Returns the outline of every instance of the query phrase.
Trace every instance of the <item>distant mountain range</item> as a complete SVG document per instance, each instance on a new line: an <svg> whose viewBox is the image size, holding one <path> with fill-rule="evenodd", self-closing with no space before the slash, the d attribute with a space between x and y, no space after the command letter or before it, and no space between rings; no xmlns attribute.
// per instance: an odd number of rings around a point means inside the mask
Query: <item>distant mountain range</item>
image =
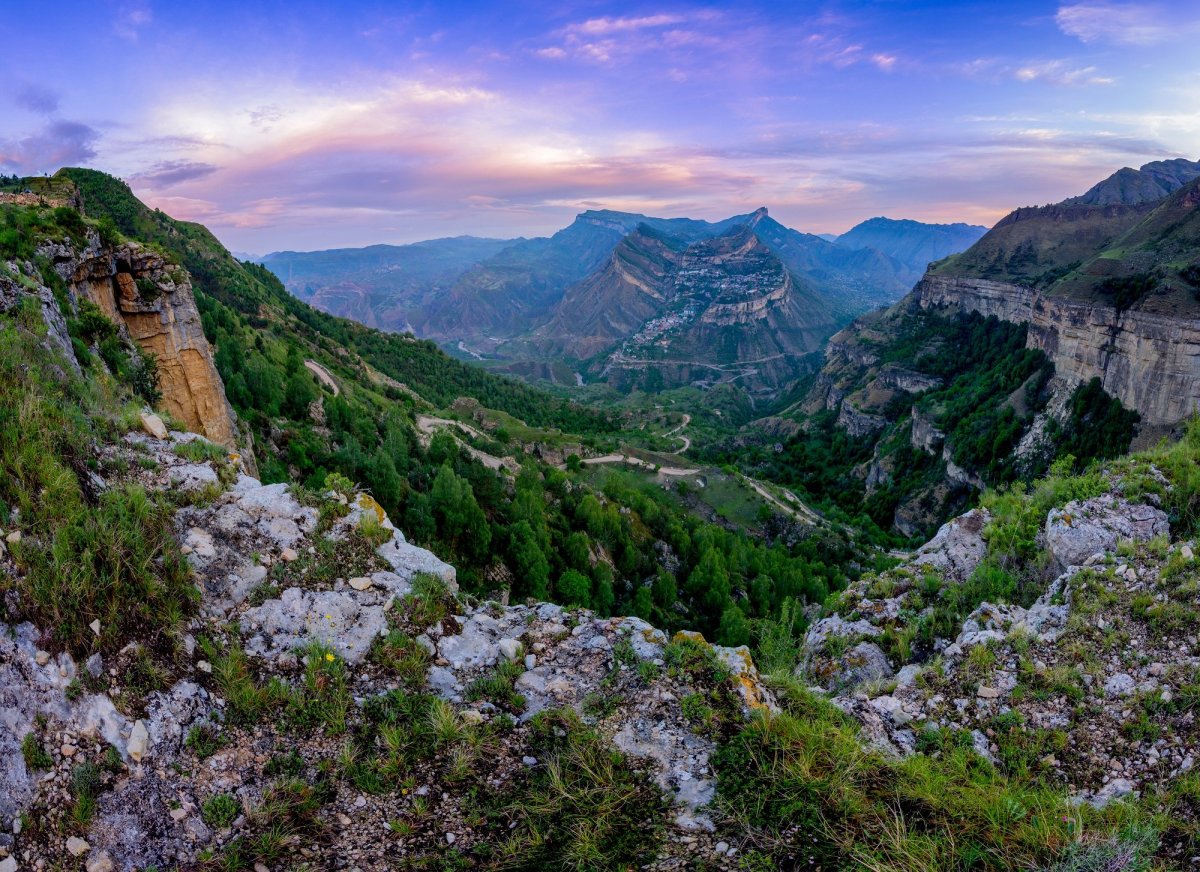
<svg viewBox="0 0 1200 872"><path fill-rule="evenodd" d="M774 391L801 372L796 358L817 350L824 339L856 313L894 301L908 291L929 262L963 249L984 233L986 228L875 218L832 240L786 228L762 209L714 222L602 210L586 211L551 237L507 240L460 237L403 245L270 254L260 259L296 296L323 310L387 330L410 331L466 355L516 361L567 359L591 377L625 381L635 377L670 384L735 380L755 390Z"/></svg>

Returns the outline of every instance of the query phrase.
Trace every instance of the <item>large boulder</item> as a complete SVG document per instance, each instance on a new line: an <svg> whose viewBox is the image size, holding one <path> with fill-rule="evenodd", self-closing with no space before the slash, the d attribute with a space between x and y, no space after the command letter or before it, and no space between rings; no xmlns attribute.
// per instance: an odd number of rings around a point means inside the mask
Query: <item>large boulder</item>
<svg viewBox="0 0 1200 872"><path fill-rule="evenodd" d="M1060 509L1050 510L1046 521L1044 535L1046 547L1061 571L1071 566L1081 566L1093 555L1114 550L1119 541L1146 541L1160 535L1168 535L1170 529L1166 514L1162 510L1150 505L1134 503L1110 493L1083 501L1072 501Z"/></svg>
<svg viewBox="0 0 1200 872"><path fill-rule="evenodd" d="M983 537L983 531L991 516L986 509L976 508L944 524L929 542L921 547L912 561L914 566L931 566L940 570L945 578L960 582L965 581L981 563L986 553L986 543Z"/></svg>

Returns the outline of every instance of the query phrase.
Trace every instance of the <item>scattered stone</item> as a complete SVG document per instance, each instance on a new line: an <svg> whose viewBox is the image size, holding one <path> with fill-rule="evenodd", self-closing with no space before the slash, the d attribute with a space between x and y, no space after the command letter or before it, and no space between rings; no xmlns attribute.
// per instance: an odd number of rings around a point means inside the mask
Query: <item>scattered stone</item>
<svg viewBox="0 0 1200 872"><path fill-rule="evenodd" d="M348 580L347 584L356 591L365 591L370 589L373 585L372 579L368 577L355 577Z"/></svg>
<svg viewBox="0 0 1200 872"><path fill-rule="evenodd" d="M114 864L110 855L105 850L89 857L86 866L86 872L113 872L114 868Z"/></svg>
<svg viewBox="0 0 1200 872"><path fill-rule="evenodd" d="M99 619L94 619L88 626L97 637L99 637L101 633L101 624Z"/></svg>
<svg viewBox="0 0 1200 872"><path fill-rule="evenodd" d="M44 666L49 663L51 656L48 651L38 650L35 655L35 661L38 666Z"/></svg>
<svg viewBox="0 0 1200 872"><path fill-rule="evenodd" d="M168 439L168 431L163 421L158 415L146 412L140 413L140 420L144 431L155 439L164 440Z"/></svg>
<svg viewBox="0 0 1200 872"><path fill-rule="evenodd" d="M76 836L71 836L66 841L65 846L67 851L71 856L76 857L81 856L89 851L91 846L87 841Z"/></svg>
<svg viewBox="0 0 1200 872"><path fill-rule="evenodd" d="M1125 673L1118 673L1109 677L1104 683L1103 687L1105 692L1109 697L1122 696L1127 696L1131 694L1135 691L1137 684L1133 677Z"/></svg>
<svg viewBox="0 0 1200 872"><path fill-rule="evenodd" d="M280 559L286 562L293 562L297 560L299 556L298 552L294 548L289 547L283 549L280 553Z"/></svg>
<svg viewBox="0 0 1200 872"><path fill-rule="evenodd" d="M499 640L498 645L500 652L509 662L514 662L517 660L521 650L521 644L518 640L510 638L503 638Z"/></svg>
<svg viewBox="0 0 1200 872"><path fill-rule="evenodd" d="M977 696L982 699L997 699L1001 694L999 689L981 685L977 691Z"/></svg>
<svg viewBox="0 0 1200 872"><path fill-rule="evenodd" d="M140 762L146 754L149 746L149 734L144 721L139 719L133 725L126 748L129 757L135 762Z"/></svg>

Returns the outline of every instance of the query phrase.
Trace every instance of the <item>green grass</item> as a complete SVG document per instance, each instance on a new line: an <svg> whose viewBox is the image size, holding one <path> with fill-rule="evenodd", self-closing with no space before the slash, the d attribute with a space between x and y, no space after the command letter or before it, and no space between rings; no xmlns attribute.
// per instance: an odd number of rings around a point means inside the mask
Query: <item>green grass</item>
<svg viewBox="0 0 1200 872"><path fill-rule="evenodd" d="M370 654L371 660L397 677L404 687L413 690L419 689L423 686L430 658L428 651L415 642L411 637L397 629L393 629L385 636L377 638L372 647Z"/></svg>
<svg viewBox="0 0 1200 872"><path fill-rule="evenodd" d="M937 758L919 754L900 760L887 759L863 746L855 725L830 705L790 681L779 688L786 710L779 715L757 717L716 754L719 806L728 819L743 829L748 839L783 865L876 870L1003 870L1045 867L1094 827L1102 835L1109 826L1104 813L1072 805L1063 793L998 771L966 746L940 743Z"/></svg>
<svg viewBox="0 0 1200 872"><path fill-rule="evenodd" d="M183 443L176 444L173 448L174 453L181 458L194 462L215 462L224 461L227 457L228 451L221 446L200 437Z"/></svg>
<svg viewBox="0 0 1200 872"><path fill-rule="evenodd" d="M349 678L345 663L325 644L313 641L302 651L305 667L302 681L286 695L286 714L294 729L309 730L318 726L331 736L345 732L349 713L353 705L349 688Z"/></svg>
<svg viewBox="0 0 1200 872"><path fill-rule="evenodd" d="M201 816L205 823L217 829L223 829L230 826L241 812L241 804L234 796L227 794L219 794L208 798L201 804Z"/></svg>
<svg viewBox="0 0 1200 872"><path fill-rule="evenodd" d="M0 455L6 459L0 474L0 506L17 508L25 538L12 552L25 573L21 581L0 580L0 586L18 584L25 617L52 633L55 644L79 657L98 650L109 654L136 640L160 655L171 655L184 621L196 611L199 595L171 530L173 511L168 502L133 485L117 486L99 493L85 483L90 458L86 449L95 439L116 437L123 395L110 381L77 379L37 343L45 329L38 314L22 311L0 323ZM99 632L88 626L99 620Z"/></svg>
<svg viewBox="0 0 1200 872"><path fill-rule="evenodd" d="M264 686L258 685L246 654L235 641L224 647L209 637L200 637L197 642L212 667L212 679L219 693L226 701L226 719L236 726L251 726L257 723L262 717L282 704L288 690L278 679L273 679Z"/></svg>
<svg viewBox="0 0 1200 872"><path fill-rule="evenodd" d="M34 733L29 733L23 739L21 745L22 755L27 769L31 772L50 769L54 764L53 758L45 749Z"/></svg>
<svg viewBox="0 0 1200 872"><path fill-rule="evenodd" d="M531 753L540 761L518 784L494 800L493 825L503 835L494 840L494 868L517 870L635 869L654 858L663 837L669 805L657 787L597 733L584 725L573 711L545 711L534 717Z"/></svg>
<svg viewBox="0 0 1200 872"><path fill-rule="evenodd" d="M487 700L513 713L518 713L524 708L525 698L514 689L515 682L526 671L519 658L516 662L503 661L497 664L489 674L473 681L466 689L466 700L471 701Z"/></svg>

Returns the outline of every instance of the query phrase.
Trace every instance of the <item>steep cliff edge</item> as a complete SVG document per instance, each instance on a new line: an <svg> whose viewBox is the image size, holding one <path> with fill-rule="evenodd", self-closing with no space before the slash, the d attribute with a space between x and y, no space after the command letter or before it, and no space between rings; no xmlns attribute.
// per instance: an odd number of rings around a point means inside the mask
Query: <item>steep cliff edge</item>
<svg viewBox="0 0 1200 872"><path fill-rule="evenodd" d="M910 300L922 309L974 312L1029 325L1027 347L1045 352L1059 375L1080 382L1099 376L1105 391L1141 415L1144 423L1157 428L1170 428L1200 409L1200 320L1132 309L1119 310L1114 307L1047 295L1027 287L973 278L928 276L916 286Z"/></svg>
<svg viewBox="0 0 1200 872"><path fill-rule="evenodd" d="M188 272L155 248L121 238L111 226L88 220L81 209L82 201L72 182L56 177L58 188L70 191L70 199L51 209L45 202L24 204L12 198L1 201L7 223L20 234L6 239L7 251L0 251L0 311L16 306L27 296L38 297L48 334L68 363L78 369L77 351L91 360L90 346L111 370L117 361L102 346L111 330L140 349L140 359L130 365L151 375L163 409L185 426L230 449L237 444L237 425L203 329ZM85 307L92 306L109 325L91 321Z"/></svg>

